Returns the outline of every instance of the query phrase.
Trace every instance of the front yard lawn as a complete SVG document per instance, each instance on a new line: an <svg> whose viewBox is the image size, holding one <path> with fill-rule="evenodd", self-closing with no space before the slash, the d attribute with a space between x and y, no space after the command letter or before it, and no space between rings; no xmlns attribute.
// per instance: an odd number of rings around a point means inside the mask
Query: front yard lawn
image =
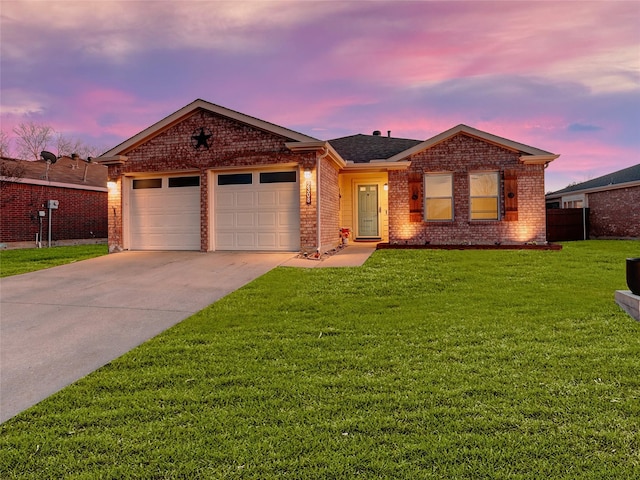
<svg viewBox="0 0 640 480"><path fill-rule="evenodd" d="M0 277L4 277L31 272L42 269L74 262L108 254L108 247L104 244L90 244L88 245L68 246L34 249L36 248L9 250L0 250Z"/></svg>
<svg viewBox="0 0 640 480"><path fill-rule="evenodd" d="M0 462L2 478L108 478L369 479L474 478L533 479L636 478L640 467L640 326L613 302L614 290L625 289L625 257L639 256L640 241L590 241L565 244L562 251L487 251L387 250L376 252L363 267L338 269L278 268L0 426Z"/></svg>

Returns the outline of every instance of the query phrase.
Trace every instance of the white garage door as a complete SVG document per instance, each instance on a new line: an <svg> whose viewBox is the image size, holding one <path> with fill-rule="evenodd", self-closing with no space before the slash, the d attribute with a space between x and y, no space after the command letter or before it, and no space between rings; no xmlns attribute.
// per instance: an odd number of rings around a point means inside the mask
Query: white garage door
<svg viewBox="0 0 640 480"><path fill-rule="evenodd" d="M131 250L200 250L200 175L146 178L133 179L130 183L130 236Z"/></svg>
<svg viewBox="0 0 640 480"><path fill-rule="evenodd" d="M299 194L297 171L278 171L217 173L215 183L215 241L217 250L258 250L297 251L300 245Z"/></svg>

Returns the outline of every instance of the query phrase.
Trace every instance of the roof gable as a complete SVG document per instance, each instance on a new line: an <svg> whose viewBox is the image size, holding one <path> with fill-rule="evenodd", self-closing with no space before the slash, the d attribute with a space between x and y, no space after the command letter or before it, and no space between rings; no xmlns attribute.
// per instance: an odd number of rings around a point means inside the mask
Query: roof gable
<svg viewBox="0 0 640 480"><path fill-rule="evenodd" d="M166 117L101 155L101 157L109 157L123 154L135 147L147 141L165 131L169 128L175 125L199 110L204 110L236 121L273 134L281 136L288 140L305 142L312 141L317 141L317 139L274 124L200 99L198 99Z"/></svg>
<svg viewBox="0 0 640 480"><path fill-rule="evenodd" d="M398 161L403 160L422 151L430 148L458 134L464 134L487 142L519 153L524 157L540 158L540 161L550 162L559 156L550 152L536 148L491 134L468 126L463 124L460 124L431 138L395 155L387 160L392 161Z"/></svg>

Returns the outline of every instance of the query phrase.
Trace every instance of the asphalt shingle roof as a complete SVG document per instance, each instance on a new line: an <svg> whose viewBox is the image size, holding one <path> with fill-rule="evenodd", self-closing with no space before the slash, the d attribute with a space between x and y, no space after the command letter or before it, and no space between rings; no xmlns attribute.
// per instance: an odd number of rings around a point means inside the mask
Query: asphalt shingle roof
<svg viewBox="0 0 640 480"><path fill-rule="evenodd" d="M62 157L54 164L50 165L48 176L48 181L62 183L106 188L107 184L107 167L96 163L91 163L87 165L82 159L74 160L68 157ZM46 168L47 166L45 160L31 161L2 158L0 161L5 166L8 171L20 171L18 178L41 180L45 180ZM85 168L86 167L86 180L84 182Z"/></svg>
<svg viewBox="0 0 640 480"><path fill-rule="evenodd" d="M387 159L418 144L422 143L422 140L417 140L389 137L385 136L357 134L349 136L328 140L330 144L340 155L346 161L352 161L355 163L365 163L375 160L382 160Z"/></svg>
<svg viewBox="0 0 640 480"><path fill-rule="evenodd" d="M605 187L611 185L615 185L637 181L640 181L640 164L639 164L593 179L574 185L565 188L548 194L549 195L565 194L566 193Z"/></svg>

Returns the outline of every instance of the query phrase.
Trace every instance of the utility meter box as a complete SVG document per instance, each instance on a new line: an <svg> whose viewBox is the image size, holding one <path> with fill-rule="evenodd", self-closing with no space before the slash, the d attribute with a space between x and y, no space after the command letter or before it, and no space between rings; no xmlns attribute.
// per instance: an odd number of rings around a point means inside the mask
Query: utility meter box
<svg viewBox="0 0 640 480"><path fill-rule="evenodd" d="M59 205L59 201L57 200L48 200L47 208L52 209L58 209Z"/></svg>

